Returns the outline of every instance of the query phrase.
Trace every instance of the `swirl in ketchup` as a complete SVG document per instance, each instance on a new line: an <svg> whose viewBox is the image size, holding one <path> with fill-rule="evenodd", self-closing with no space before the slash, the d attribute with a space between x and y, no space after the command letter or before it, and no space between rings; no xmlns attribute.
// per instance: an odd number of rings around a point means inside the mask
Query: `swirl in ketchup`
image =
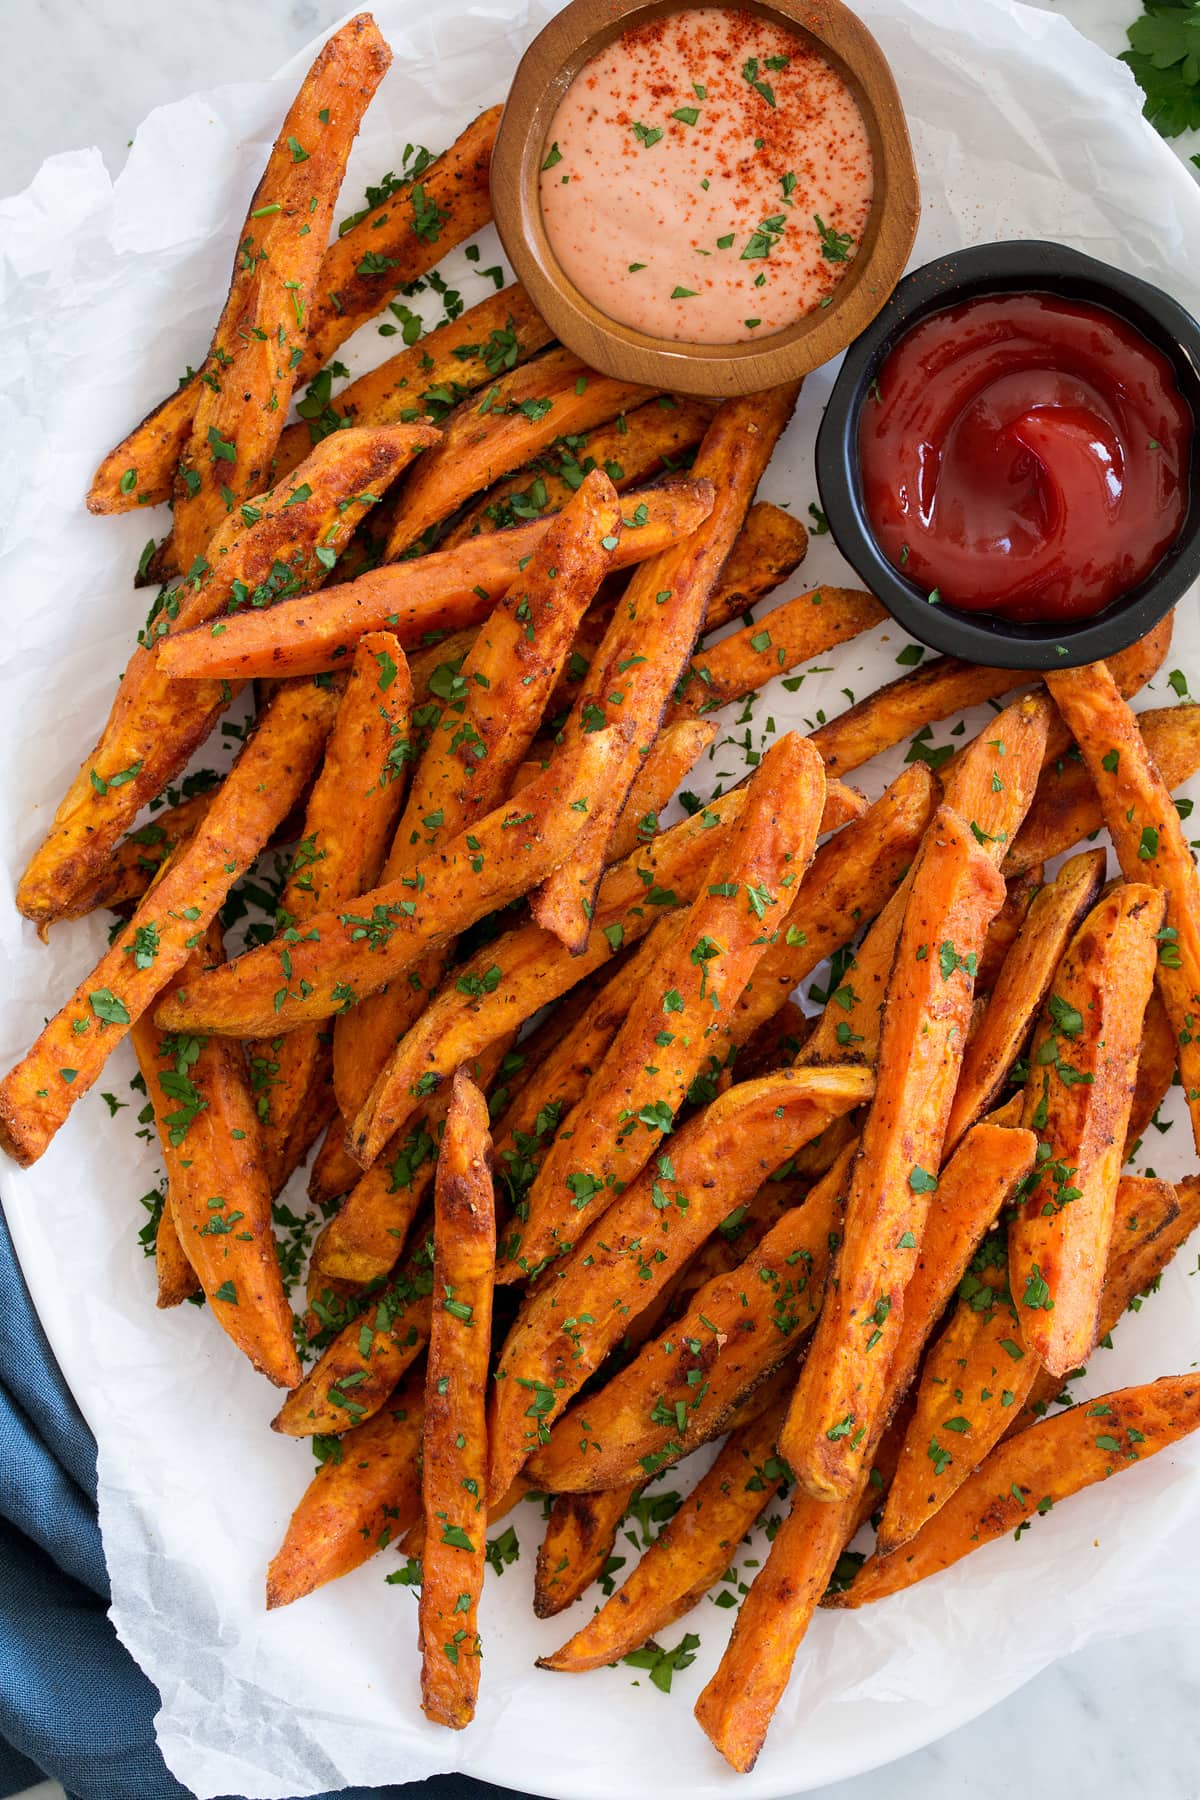
<svg viewBox="0 0 1200 1800"><path fill-rule="evenodd" d="M860 462L865 506L879 546L894 565L942 603L1025 621L1069 620L1094 615L1148 576L1178 534L1187 513L1187 482L1193 422L1169 361L1126 322L1099 306L1031 293L984 296L931 315L904 336L886 359L860 415Z"/></svg>

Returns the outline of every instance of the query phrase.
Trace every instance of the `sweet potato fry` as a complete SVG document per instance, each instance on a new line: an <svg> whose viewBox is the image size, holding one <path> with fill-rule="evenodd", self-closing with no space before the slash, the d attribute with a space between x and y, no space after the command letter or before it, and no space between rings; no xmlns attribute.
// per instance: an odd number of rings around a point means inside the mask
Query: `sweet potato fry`
<svg viewBox="0 0 1200 1800"><path fill-rule="evenodd" d="M558 437L585 431L652 397L649 389L599 374L561 346L497 379L481 399L469 397L443 420L443 441L405 483L387 542L386 560L394 561L486 485L537 455Z"/></svg>
<svg viewBox="0 0 1200 1800"><path fill-rule="evenodd" d="M163 808L158 814L120 840L97 880L56 916L63 919L81 917L104 907L123 912L140 900L171 855L188 840L208 809L213 794L208 790Z"/></svg>
<svg viewBox="0 0 1200 1800"><path fill-rule="evenodd" d="M703 621L708 598L744 518L769 457L793 410L798 388L792 385L749 398L728 400L718 409L696 456L693 475L712 483L716 495L712 512L691 537L646 562L630 582L562 733L567 744L608 721L620 732L625 761L593 815L580 847L539 889L532 902L535 919L578 953L585 947L609 838L645 751L660 724L663 710L691 652Z"/></svg>
<svg viewBox="0 0 1200 1800"><path fill-rule="evenodd" d="M402 1270L371 1300L363 1312L351 1318L289 1396L272 1422L272 1430L296 1437L342 1433L376 1415L428 1343L431 1317L432 1271L432 1238L423 1233Z"/></svg>
<svg viewBox="0 0 1200 1800"><path fill-rule="evenodd" d="M1200 1426L1200 1380L1188 1375L1163 1378L1142 1386L1117 1390L1048 1419L1000 1445L916 1536L887 1556L870 1558L852 1584L830 1602L837 1607L858 1607L887 1597L947 1568L982 1545L1025 1525L1064 1499L1165 1449Z"/></svg>
<svg viewBox="0 0 1200 1800"><path fill-rule="evenodd" d="M605 574L622 532L620 504L607 475L596 469L555 519L521 575L480 631L452 687L444 691L415 774L408 802L383 870L382 884L398 881L419 858L427 857L507 797L513 776L530 745L578 624ZM365 1104L394 1047L421 1010L426 994L437 986L452 946L449 942L411 974L409 982L373 996L335 1028L334 1078L342 1113L352 1122Z"/></svg>
<svg viewBox="0 0 1200 1800"><path fill-rule="evenodd" d="M289 684L270 703L189 844L177 854L94 969L44 1029L28 1053L0 1083L0 1146L22 1164L40 1157L78 1099L92 1086L110 1055L200 941L233 884L248 867L308 782L336 712L336 693L308 684Z"/></svg>
<svg viewBox="0 0 1200 1800"><path fill-rule="evenodd" d="M965 709L1000 697L1025 681L1021 672L961 663L951 658L935 658L865 698L812 734L830 773L845 775L927 725ZM1124 693L1136 693L1161 665L1170 642L1171 626L1169 617L1138 643L1112 660Z"/></svg>
<svg viewBox="0 0 1200 1800"><path fill-rule="evenodd" d="M816 1606L826 1593L839 1555L874 1504L870 1480L876 1452L885 1461L884 1422L913 1378L926 1337L958 1283L978 1243L1033 1162L1036 1145L1031 1134L984 1123L977 1127L946 1166L930 1208L919 1256L908 1288L903 1318L895 1336L883 1407L873 1420L868 1446L850 1493L831 1502L819 1499L798 1487L764 1564L742 1605L722 1661L697 1702L695 1715L714 1745L738 1771L749 1771L756 1759Z"/></svg>
<svg viewBox="0 0 1200 1800"><path fill-rule="evenodd" d="M537 1558L534 1587L534 1613L539 1618L553 1617L573 1603L604 1571L613 1552L617 1531L639 1489L636 1485L595 1493L566 1493L555 1496Z"/></svg>
<svg viewBox="0 0 1200 1800"><path fill-rule="evenodd" d="M552 866L578 834L580 814L570 802L590 795L603 780L614 749L610 735L603 732L565 757L514 805L498 808L433 854L414 863L409 875L359 896L345 912L325 912L312 916L300 941L278 939L199 979L164 1003L159 1022L165 1029L217 1031L229 1036L261 1035L332 1015L390 981L417 962L424 953L526 890L535 870ZM360 1134L365 1150L368 1121L364 1120ZM375 1149L391 1134L388 1126Z"/></svg>
<svg viewBox="0 0 1200 1800"><path fill-rule="evenodd" d="M432 1316L426 1381L422 1455L423 1579L419 1603L423 1711L432 1721L461 1730L473 1717L481 1663L476 1611L485 1568L487 1451L486 1410L495 1252L495 1220L487 1105L464 1069L455 1075L436 1177Z"/></svg>
<svg viewBox="0 0 1200 1800"><path fill-rule="evenodd" d="M1105 851L1097 850L1073 856L1031 902L1028 915L1000 971L980 1027L967 1046L946 1132L946 1150L952 1150L966 1130L996 1102L1038 1012L1042 1009L1066 947L1098 895L1105 869Z"/></svg>
<svg viewBox="0 0 1200 1800"><path fill-rule="evenodd" d="M155 1268L157 1292L156 1305L161 1309L169 1309L202 1292L201 1285L181 1243L169 1207L164 1207L159 1219L155 1240Z"/></svg>
<svg viewBox="0 0 1200 1800"><path fill-rule="evenodd" d="M412 691L403 653L392 633L368 634L360 643L326 748L323 765L308 800L301 837L278 907L289 930L300 930L308 919L374 886L403 802ZM248 1052L269 1064L270 1074L259 1109L265 1158L273 1190L277 1193L296 1166L291 1157L304 1140L296 1130L330 1076L329 1033L308 1025L289 1034L258 1041Z"/></svg>
<svg viewBox="0 0 1200 1800"><path fill-rule="evenodd" d="M288 411L320 278L324 251L349 153L366 107L392 58L370 14L360 14L335 34L320 51L282 125L240 233L230 291L202 369L189 439L183 446L174 482L173 568L187 572L232 508L271 484L271 461Z"/></svg>
<svg viewBox="0 0 1200 1800"><path fill-rule="evenodd" d="M1107 665L1099 664L1052 675L1050 690L1077 742L1095 786L1123 873L1129 882L1152 884L1166 893L1166 939L1158 959L1157 981L1178 1040L1179 1068L1196 1144L1200 1149L1200 1030L1195 1029L1200 1008L1200 881L1177 809Z"/></svg>
<svg viewBox="0 0 1200 1800"><path fill-rule="evenodd" d="M789 732L770 749L748 786L744 808L727 844L719 845L698 898L673 932L638 989L610 1047L557 1138L529 1192L521 1223L515 1227L520 1241L497 1272L500 1281L527 1278L575 1241L583 1213L590 1225L635 1178L660 1147L715 1038L719 1014L729 1014L788 907L788 885L801 882L815 848L823 801L824 777L819 758L805 739Z"/></svg>
<svg viewBox="0 0 1200 1800"><path fill-rule="evenodd" d="M492 611L550 528L550 519L470 540L463 545L376 570L329 590L318 599L283 600L269 609L232 618L215 639L210 629L182 632L159 646L159 661L165 674L190 680L290 676L336 668L367 630L392 629L405 647L419 644L427 633L479 624ZM623 534L612 561L618 568L653 556L694 531L714 504L711 484L682 477L653 489L635 492L623 510L629 518L646 506L645 524ZM346 434L336 433L326 443L338 444Z"/></svg>
<svg viewBox="0 0 1200 1800"><path fill-rule="evenodd" d="M769 611L759 620L693 656L682 675L668 717L712 711L767 685L775 677L789 673L794 666L855 637L887 616L873 596L856 589L825 587L811 590Z"/></svg>
<svg viewBox="0 0 1200 1800"><path fill-rule="evenodd" d="M594 428L558 436L537 458L493 486L470 507L442 541L448 545L550 513L564 507L592 468L603 469L619 492L681 465L681 459L701 441L713 413L712 403L667 395L661 395Z"/></svg>
<svg viewBox="0 0 1200 1800"><path fill-rule="evenodd" d="M756 1191L763 1178L795 1149L869 1094L872 1080L860 1070L787 1072L732 1089L687 1123L673 1139L670 1160L673 1176L658 1168L645 1171L526 1300L503 1346L491 1402L489 1492L501 1492L538 1443L546 1441L552 1423L632 1322L731 1208Z"/></svg>
<svg viewBox="0 0 1200 1800"><path fill-rule="evenodd" d="M1003 906L990 925L979 961L976 982L976 995L990 994L1005 960L1025 921L1034 898L1044 883L1044 866L1037 863L1015 875L1008 876L1006 898Z"/></svg>
<svg viewBox="0 0 1200 1800"><path fill-rule="evenodd" d="M279 1386L294 1388L302 1375L292 1336L292 1315L283 1288L272 1229L271 1194L257 1121L239 1047L217 1040L162 1038L144 1015L132 1027L133 1044L154 1115L168 1183L167 1206L179 1243L207 1297L213 1317L256 1368ZM184 981L209 958L220 955L220 934L215 926L209 931L206 953L191 956L174 978Z"/></svg>
<svg viewBox="0 0 1200 1800"><path fill-rule="evenodd" d="M748 610L789 577L804 560L808 547L808 530L785 509L770 502L757 501L749 509L711 593L705 615L704 630L711 633Z"/></svg>
<svg viewBox="0 0 1200 1800"><path fill-rule="evenodd" d="M912 1416L888 1494L874 1549L882 1556L912 1538L932 1514L938 1511L1019 1417L1041 1372L1037 1359L1023 1347L1008 1278L1008 1258L1002 1235L986 1239L965 1277L955 1309L925 1358ZM1135 1264L1145 1267L1138 1251L1147 1251L1180 1210L1169 1183L1132 1177L1122 1180L1116 1202L1116 1220L1100 1309L1111 1316L1101 1329L1110 1330L1134 1291L1127 1286L1124 1273ZM1120 1293L1116 1317L1111 1317L1113 1296Z"/></svg>
<svg viewBox="0 0 1200 1800"><path fill-rule="evenodd" d="M385 303L389 293L419 278L457 244L486 222L489 215L488 176L491 149L500 112L498 106L481 115L423 175L421 205L415 204L416 186L408 186L367 214L322 255L316 282L316 294L303 322L308 330L294 380L300 385L312 379L341 344ZM192 433L204 371L199 371L163 402L104 458L93 480L87 503L94 513L125 510L169 499L178 460ZM137 479L123 492L120 481L132 467ZM418 214L430 222L422 236L413 227ZM325 236L312 233L311 243L324 244ZM443 217L432 227L434 210Z"/></svg>
<svg viewBox="0 0 1200 1800"><path fill-rule="evenodd" d="M818 1499L844 1498L853 1491L862 1468L864 1440L869 1454L888 1378L888 1367L933 1191L971 1007L974 965L989 921L1003 900L1004 888L994 864L973 840L959 816L942 806L927 834L899 934L894 971L887 989L879 1046L879 1087L864 1128L861 1156L855 1166L837 1274L800 1376L781 1447L799 1482Z"/></svg>
<svg viewBox="0 0 1200 1800"><path fill-rule="evenodd" d="M154 646L173 630L211 620L246 601L313 588L326 578L328 561L345 545L365 510L418 450L437 435L427 426L401 426L372 431L338 433L318 445L295 479L230 517L212 542L208 572L167 596L144 631L121 680L98 744L68 789L47 836L21 878L16 902L24 915L43 928L80 903L103 880L111 854L140 809L182 770L236 690L228 682L175 685L157 664Z"/></svg>
<svg viewBox="0 0 1200 1800"><path fill-rule="evenodd" d="M603 1490L645 1480L722 1432L731 1409L791 1354L815 1321L821 1306L832 1245L839 1235L852 1151L848 1148L802 1203L788 1211L741 1263L700 1287L685 1313L603 1387L565 1412L526 1465L531 1480L548 1491Z"/></svg>
<svg viewBox="0 0 1200 1800"><path fill-rule="evenodd" d="M276 479L291 471L329 431L355 426L405 422L424 415L439 417L469 394L537 354L552 341L552 335L523 289L514 283L425 335L415 344L364 373L330 398L331 379L322 372L301 407L301 417L282 432L275 460Z"/></svg>
<svg viewBox="0 0 1200 1800"><path fill-rule="evenodd" d="M424 1411L424 1373L410 1376L372 1419L344 1433L335 1451L321 1463L291 1517L283 1543L269 1565L266 1586L267 1609L286 1606L358 1567L404 1532L420 1514L420 1453Z"/></svg>
<svg viewBox="0 0 1200 1800"><path fill-rule="evenodd" d="M537 1660L540 1667L568 1673L589 1670L613 1663L690 1610L732 1562L738 1545L780 1486L786 1471L772 1451L784 1408L781 1403L731 1434L716 1461L648 1548L621 1587L559 1651ZM603 1507L613 1494L560 1496L554 1506Z"/></svg>
<svg viewBox="0 0 1200 1800"><path fill-rule="evenodd" d="M1024 1342L1051 1372L1060 1376L1086 1359L1096 1339L1099 1303L1133 1091L1143 1017L1154 978L1157 934L1164 919L1165 899L1161 890L1140 883L1119 884L1090 911L1072 939L1056 971L1033 1038L1022 1123L1039 1133L1043 1149L1039 1177L1009 1230L1010 1277Z"/></svg>
<svg viewBox="0 0 1200 1800"><path fill-rule="evenodd" d="M331 1283L347 1283L364 1288L387 1277L395 1265L432 1186L449 1093L445 1090L432 1098L392 1141L369 1171L361 1175L313 1245L310 1267L310 1291ZM504 1060L511 1038L497 1041L467 1066L471 1079L483 1092L487 1092Z"/></svg>
<svg viewBox="0 0 1200 1800"><path fill-rule="evenodd" d="M1173 1082L1177 1061L1175 1036L1159 991L1155 988L1149 1000L1143 1022L1143 1034L1138 1057L1137 1073L1125 1144L1125 1161L1131 1159Z"/></svg>
<svg viewBox="0 0 1200 1800"><path fill-rule="evenodd" d="M1004 872L1011 876L1071 848L1098 832L1105 823L1099 797L1086 764L1076 756L1050 763L1044 771L1033 805L1005 860ZM1134 715L1150 756L1168 788L1175 789L1200 769L1200 704L1188 704L1146 711Z"/></svg>

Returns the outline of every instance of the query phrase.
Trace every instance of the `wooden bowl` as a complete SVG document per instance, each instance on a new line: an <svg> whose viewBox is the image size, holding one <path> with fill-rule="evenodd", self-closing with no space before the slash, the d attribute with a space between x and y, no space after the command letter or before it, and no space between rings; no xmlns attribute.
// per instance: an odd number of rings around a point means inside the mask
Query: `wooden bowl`
<svg viewBox="0 0 1200 1800"><path fill-rule="evenodd" d="M504 110L491 163L491 193L496 226L512 267L550 328L567 347L605 374L663 389L712 396L752 393L799 379L839 354L881 310L901 276L913 245L919 214L919 189L904 113L891 71L876 41L853 12L838 0L735 0L738 7L786 26L821 53L847 84L863 114L873 158L874 197L860 248L828 304L768 338L725 345L656 338L606 316L564 274L550 245L540 209L539 179L556 110L576 74L592 56L633 25L698 6L712 5L714 0L573 0L537 36L518 65Z"/></svg>

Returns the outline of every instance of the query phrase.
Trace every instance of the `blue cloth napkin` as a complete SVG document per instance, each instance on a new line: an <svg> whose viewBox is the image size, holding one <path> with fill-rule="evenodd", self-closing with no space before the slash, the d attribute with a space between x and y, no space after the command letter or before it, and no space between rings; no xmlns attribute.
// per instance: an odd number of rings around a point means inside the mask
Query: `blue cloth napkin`
<svg viewBox="0 0 1200 1800"><path fill-rule="evenodd" d="M152 1722L158 1694L120 1644L107 1617L109 1590L96 1514L96 1447L49 1349L31 1301L0 1209L0 1796L8 1796L51 1776L60 1781L73 1800L187 1800L188 1791L169 1773L154 1742ZM503 1800L503 1790L456 1774L402 1787L347 1790L320 1800L477 1800Z"/></svg>

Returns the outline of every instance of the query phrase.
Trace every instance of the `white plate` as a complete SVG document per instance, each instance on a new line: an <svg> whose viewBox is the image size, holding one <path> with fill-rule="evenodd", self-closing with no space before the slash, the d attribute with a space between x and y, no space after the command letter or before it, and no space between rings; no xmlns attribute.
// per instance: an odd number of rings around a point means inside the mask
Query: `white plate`
<svg viewBox="0 0 1200 1800"><path fill-rule="evenodd" d="M1200 1569L1200 1446L1185 1444L1045 1518L1017 1547L1006 1540L884 1607L816 1618L756 1771L738 1779L715 1757L689 1710L719 1655L731 1618L707 1601L665 1636L698 1630L703 1648L668 1698L626 1668L572 1680L532 1669L575 1623L533 1621L528 1603L537 1523L527 1507L523 1562L489 1585L481 1613L486 1656L479 1719L462 1737L430 1728L418 1714L413 1597L381 1582L392 1553L278 1616L261 1612L261 1575L312 1466L307 1449L265 1430L276 1401L203 1315L154 1312L151 1269L137 1249L138 1199L157 1167L121 1112L111 1121L98 1091L85 1099L45 1159L31 1171L0 1170L4 1199L23 1267L56 1354L100 1444L101 1513L119 1633L164 1695L158 1733L170 1767L196 1792L271 1796L413 1778L449 1767L560 1799L791 1794L887 1762L953 1729L1080 1642L1181 1616ZM290 88L256 83L197 97L152 114L115 186L92 152L52 159L27 195L0 206L6 260L0 344L0 462L7 657L0 674L0 838L13 883L98 726L142 607L128 580L144 540L163 518L90 520L81 502L94 461L203 349L224 288L235 231ZM1152 278L1200 308L1200 202L1190 177L1145 125L1127 74L1055 18L996 0L875 0L862 8L892 60L911 119L926 199L917 262L967 243L1014 235L1057 238ZM500 97L519 50L551 9L541 0L512 5L381 0L375 11L397 57L355 153L347 196L398 163L405 140L445 144L478 107ZM104 947L102 921L58 929L45 949L7 907L0 922L5 1007L0 1032L5 1066ZM1157 1298L1119 1328L1117 1349L1097 1355L1090 1391L1188 1367L1200 1327L1200 1288L1181 1257ZM795 694L773 689L756 707L754 733L808 722L896 674L900 634L886 627L825 659ZM763 487L806 517L813 435L830 379L813 377ZM1168 669L1200 674L1200 629L1194 596L1181 607L1167 670L1140 703L1169 704ZM1170 1132L1145 1148L1162 1175L1194 1167L1186 1126L1174 1107ZM827 540L815 540L804 574L816 582L842 573ZM122 1052L99 1087L127 1100L133 1059ZM346 357L361 367L390 348L368 327ZM459 251L446 266L470 302L484 290ZM872 794L898 769L899 752L863 777ZM728 745L709 772L741 773L741 753ZM287 68L290 85L311 57L306 51Z"/></svg>

